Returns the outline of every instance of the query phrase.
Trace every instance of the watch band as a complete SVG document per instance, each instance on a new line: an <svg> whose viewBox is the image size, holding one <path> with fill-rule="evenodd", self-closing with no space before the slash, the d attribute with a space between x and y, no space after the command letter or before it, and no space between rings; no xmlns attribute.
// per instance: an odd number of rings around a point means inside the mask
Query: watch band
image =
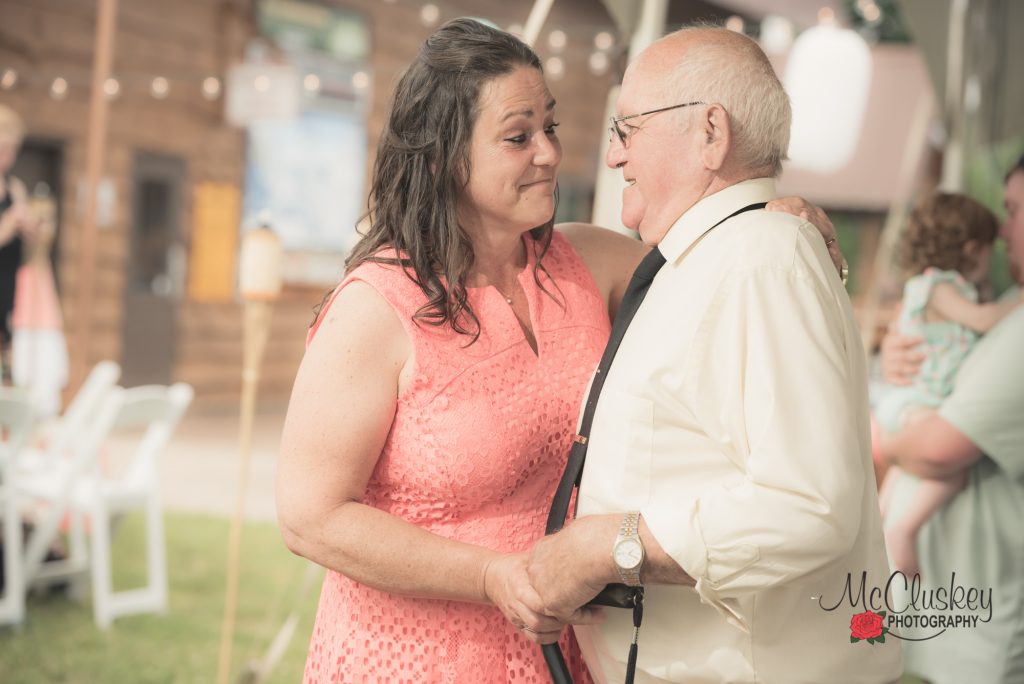
<svg viewBox="0 0 1024 684"><path fill-rule="evenodd" d="M626 513L622 521L613 549L613 560L622 582L628 586L636 587L641 585L640 573L643 563L643 546L639 534L639 524L640 512L632 511ZM632 568L621 567L614 556L614 550L621 543L627 540L635 542L641 548L641 561L636 567Z"/></svg>

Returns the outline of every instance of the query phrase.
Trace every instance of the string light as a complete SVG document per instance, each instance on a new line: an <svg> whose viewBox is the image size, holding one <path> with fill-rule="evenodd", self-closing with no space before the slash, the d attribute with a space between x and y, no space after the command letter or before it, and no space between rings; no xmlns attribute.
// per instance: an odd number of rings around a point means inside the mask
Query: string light
<svg viewBox="0 0 1024 684"><path fill-rule="evenodd" d="M549 58L545 62L545 74L554 80L559 80L564 75L565 67L565 63L561 57L554 56Z"/></svg>
<svg viewBox="0 0 1024 684"><path fill-rule="evenodd" d="M725 21L725 27L729 30L738 33L744 33L744 22L743 18L737 15L732 15Z"/></svg>
<svg viewBox="0 0 1024 684"><path fill-rule="evenodd" d="M0 87L4 90L11 90L16 85L18 78L18 73L13 69L9 68L4 70L0 76Z"/></svg>
<svg viewBox="0 0 1024 684"><path fill-rule="evenodd" d="M882 13L878 5L873 2L868 2L861 10L861 14L868 23L872 24L876 23L881 19Z"/></svg>
<svg viewBox="0 0 1024 684"><path fill-rule="evenodd" d="M150 86L150 91L153 97L157 99L163 99L167 97L170 89L168 80L164 77L158 76L153 79Z"/></svg>
<svg viewBox="0 0 1024 684"><path fill-rule="evenodd" d="M770 55L775 54L784 54L791 48L794 38L794 28L791 20L779 15L768 15L761 20L760 35L760 43L765 52Z"/></svg>
<svg viewBox="0 0 1024 684"><path fill-rule="evenodd" d="M120 93L121 87L116 78L110 77L104 81L103 88L104 94L108 100L115 100Z"/></svg>
<svg viewBox="0 0 1024 684"><path fill-rule="evenodd" d="M215 100L219 95L221 91L221 83L219 79L213 76L209 76L203 80L201 88L203 96L208 100Z"/></svg>
<svg viewBox="0 0 1024 684"><path fill-rule="evenodd" d="M835 22L835 15L834 11L831 7L825 6L820 8L817 14L817 17L819 24L828 25L833 25Z"/></svg>
<svg viewBox="0 0 1024 684"><path fill-rule="evenodd" d="M553 29L545 39L551 55L545 62L545 70L552 79L564 78L568 67L564 53L569 47L570 40L581 38L577 34L586 30L585 26L576 26L571 29ZM612 60L608 53L616 45L616 38L610 30L599 30L589 33L595 49L588 57L589 72L602 76L610 69ZM213 102L224 95L224 83L219 76L208 75L174 80L175 88L179 85L187 89L195 88L195 81L199 80L199 92L204 99ZM42 74L24 74L9 67L0 69L0 91L11 90L25 82L30 86L49 77ZM416 9L414 4L409 10L417 13L422 25L429 27L437 25L445 13L446 3L428 2ZM58 101L66 98L72 86L79 88L83 79L79 77L50 76L49 95ZM136 74L125 84L113 76L104 81L101 91L108 100L114 100L132 91L132 83L142 75ZM156 76L149 79L150 96L162 100L169 98L172 81L165 76ZM302 86L306 92L316 93L324 88L321 76L310 73L303 77ZM252 86L257 93L268 93L273 85L270 77L262 73L253 79ZM352 86L359 91L370 86L370 76L365 72L357 72L351 76ZM507 32L520 37L525 29L522 23L514 22L507 25ZM877 9L874 0L857 0L858 6ZM384 0L384 4L401 5L395 0Z"/></svg>
<svg viewBox="0 0 1024 684"><path fill-rule="evenodd" d="M567 37L564 31L558 30L557 29L550 32L548 36L548 44L551 49L557 52L561 52L567 45Z"/></svg>
<svg viewBox="0 0 1024 684"><path fill-rule="evenodd" d="M429 2L420 9L420 19L424 26L430 27L435 25L438 21L440 17L440 10L438 6Z"/></svg>
<svg viewBox="0 0 1024 684"><path fill-rule="evenodd" d="M66 97L68 89L68 82L62 77L56 77L53 81L50 87L50 92L52 99L61 100Z"/></svg>

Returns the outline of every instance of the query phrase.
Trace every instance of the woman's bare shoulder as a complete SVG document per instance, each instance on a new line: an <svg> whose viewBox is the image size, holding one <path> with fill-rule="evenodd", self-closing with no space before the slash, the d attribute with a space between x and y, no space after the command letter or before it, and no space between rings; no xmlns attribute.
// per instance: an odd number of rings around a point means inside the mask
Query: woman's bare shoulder
<svg viewBox="0 0 1024 684"><path fill-rule="evenodd" d="M640 254L641 259L647 249L637 240L621 233L592 224L579 222L558 223L554 228L563 234L578 251L593 249L608 249L630 251Z"/></svg>

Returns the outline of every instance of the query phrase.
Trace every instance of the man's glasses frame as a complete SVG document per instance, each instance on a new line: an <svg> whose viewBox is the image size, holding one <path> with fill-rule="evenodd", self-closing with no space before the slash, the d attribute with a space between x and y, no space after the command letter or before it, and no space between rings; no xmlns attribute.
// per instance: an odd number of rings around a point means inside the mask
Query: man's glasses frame
<svg viewBox="0 0 1024 684"><path fill-rule="evenodd" d="M610 118L612 125L609 129L611 133L618 138L623 146L626 146L630 133L623 130L619 125L621 122L638 117L650 115L674 109L691 106L708 104L706 102L700 101L694 101L670 106L630 115Z"/></svg>

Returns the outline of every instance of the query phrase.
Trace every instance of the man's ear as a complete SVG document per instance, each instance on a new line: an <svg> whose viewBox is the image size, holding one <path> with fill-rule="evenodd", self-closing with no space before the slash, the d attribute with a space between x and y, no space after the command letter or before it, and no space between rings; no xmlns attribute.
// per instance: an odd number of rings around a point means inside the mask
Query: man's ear
<svg viewBox="0 0 1024 684"><path fill-rule="evenodd" d="M731 147L731 132L729 116L725 109L719 104L715 103L708 106L701 116L700 122L703 137L701 150L703 165L710 170L717 171L723 167Z"/></svg>

